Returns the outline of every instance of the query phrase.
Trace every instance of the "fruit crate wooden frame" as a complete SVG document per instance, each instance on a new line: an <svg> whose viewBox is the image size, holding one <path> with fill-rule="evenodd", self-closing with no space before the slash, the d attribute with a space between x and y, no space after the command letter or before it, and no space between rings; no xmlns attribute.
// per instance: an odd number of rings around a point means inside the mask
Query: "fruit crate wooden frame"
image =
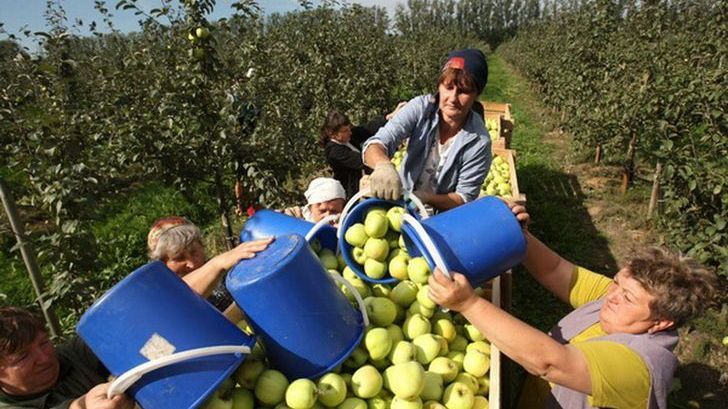
<svg viewBox="0 0 728 409"><path fill-rule="evenodd" d="M496 346L491 344L490 363L489 375L490 381L490 387L488 393L488 397L489 409L498 409L510 407L509 400L509 392L508 388L510 379L508 375L509 367L507 363L507 359ZM492 286L491 291L491 302L498 307L506 311L510 312L512 280L512 273L509 269L507 272L495 278L491 282Z"/></svg>
<svg viewBox="0 0 728 409"><path fill-rule="evenodd" d="M490 112L484 112L484 120L487 122L488 119L496 119L498 124L498 128L497 128L499 137L494 141L492 141L492 147L502 149L509 149L510 145L512 132L508 130L508 126L507 122L502 114L498 113ZM512 130L512 126L510 129Z"/></svg>
<svg viewBox="0 0 728 409"><path fill-rule="evenodd" d="M484 112L486 116L491 115L500 115L501 117L500 125L501 131L500 130L501 136L505 138L505 145L500 147L508 149L511 141L515 123L511 111L511 104L509 103L494 102L488 101L481 101L484 107Z"/></svg>
<svg viewBox="0 0 728 409"><path fill-rule="evenodd" d="M517 203L525 204L526 200L526 196L520 190L518 183L516 168L516 152L515 150L493 147L492 151L494 155L501 157L509 164L511 192L512 195L511 200Z"/></svg>

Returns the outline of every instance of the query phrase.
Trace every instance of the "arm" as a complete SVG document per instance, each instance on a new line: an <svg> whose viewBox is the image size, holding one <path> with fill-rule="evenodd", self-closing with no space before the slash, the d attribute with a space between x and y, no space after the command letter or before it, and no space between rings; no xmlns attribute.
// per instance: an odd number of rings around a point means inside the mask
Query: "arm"
<svg viewBox="0 0 728 409"><path fill-rule="evenodd" d="M560 256L526 230L525 235L527 243L527 247L525 257L522 263L531 275L543 286L564 302L569 303L569 296L571 284L575 268L573 264Z"/></svg>
<svg viewBox="0 0 728 409"><path fill-rule="evenodd" d="M96 386L89 390L86 394L70 403L69 409L132 409L135 403L124 394L116 395L109 400L106 395L111 383L104 383Z"/></svg>
<svg viewBox="0 0 728 409"><path fill-rule="evenodd" d="M459 312L481 332L490 342L532 374L542 377L546 380L591 395L591 381L586 359L581 351L569 345L562 345L544 333L530 326L476 295L464 275L454 273L452 282L438 270L429 278L429 297L438 304Z"/></svg>
<svg viewBox="0 0 728 409"><path fill-rule="evenodd" d="M332 167L349 169L354 170L360 170L364 168L364 164L361 157L360 153L344 146L339 145L333 142L331 142L326 151L327 160Z"/></svg>
<svg viewBox="0 0 728 409"><path fill-rule="evenodd" d="M489 171L492 161L492 157L490 140L487 140L483 143L480 142L471 147L467 147L463 155L463 162L460 169L456 186L456 193L462 198L463 203L470 202L477 199L482 185Z"/></svg>
<svg viewBox="0 0 728 409"><path fill-rule="evenodd" d="M370 138L366 141L362 148L362 155L364 163L372 169L379 163L389 160L405 138L410 137L426 106L425 97L419 97L412 100L399 110L395 116L394 116Z"/></svg>
<svg viewBox="0 0 728 409"><path fill-rule="evenodd" d="M461 195L457 193L435 194L424 193L420 191L413 192L419 199L437 209L443 211L459 206L465 203Z"/></svg>
<svg viewBox="0 0 728 409"><path fill-rule="evenodd" d="M183 279L192 289L203 297L208 297L216 285L218 280L222 274L231 268L240 260L253 258L257 252L264 250L272 242L273 238L267 238L243 243L231 250L214 257L198 269L184 276Z"/></svg>

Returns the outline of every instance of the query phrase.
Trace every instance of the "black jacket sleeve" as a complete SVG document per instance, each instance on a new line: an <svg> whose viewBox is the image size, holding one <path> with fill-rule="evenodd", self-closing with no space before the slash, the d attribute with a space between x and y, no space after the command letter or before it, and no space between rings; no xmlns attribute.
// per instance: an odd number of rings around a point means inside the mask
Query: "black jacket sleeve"
<svg viewBox="0 0 728 409"><path fill-rule="evenodd" d="M340 145L334 142L329 141L325 148L326 159L330 166L336 170L337 169L362 170L364 166L362 159L361 154L353 150L346 146Z"/></svg>

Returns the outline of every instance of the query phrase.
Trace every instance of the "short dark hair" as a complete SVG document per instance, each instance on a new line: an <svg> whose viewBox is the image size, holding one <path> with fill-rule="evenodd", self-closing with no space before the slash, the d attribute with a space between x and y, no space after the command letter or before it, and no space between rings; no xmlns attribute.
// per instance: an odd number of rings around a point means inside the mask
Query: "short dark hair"
<svg viewBox="0 0 728 409"><path fill-rule="evenodd" d="M445 67L439 76L437 85L445 83L452 83L463 92L468 94L473 93L479 94L477 85L472 75L465 70L449 67Z"/></svg>
<svg viewBox="0 0 728 409"><path fill-rule="evenodd" d="M0 307L0 362L10 355L13 355L21 351L33 342L38 334L46 331L44 322L36 315L24 308L12 307Z"/></svg>
<svg viewBox="0 0 728 409"><path fill-rule="evenodd" d="M320 141L322 145L325 145L333 134L343 127L352 125L349 118L345 115L336 111L330 111L327 115L324 123L321 128L320 133Z"/></svg>

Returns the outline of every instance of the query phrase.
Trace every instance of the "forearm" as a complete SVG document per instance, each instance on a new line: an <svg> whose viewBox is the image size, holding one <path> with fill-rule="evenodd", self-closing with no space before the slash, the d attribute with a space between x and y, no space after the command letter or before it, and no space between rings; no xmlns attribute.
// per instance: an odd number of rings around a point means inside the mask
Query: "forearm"
<svg viewBox="0 0 728 409"><path fill-rule="evenodd" d="M554 294L563 301L568 302L572 273L573 275L574 265L559 255L526 230L525 235L527 243L527 249L524 259L522 263L531 275L543 286Z"/></svg>
<svg viewBox="0 0 728 409"><path fill-rule="evenodd" d="M462 205L464 202L462 198L459 194L455 193L448 193L446 194L436 194L429 197L426 203L439 210L444 211Z"/></svg>
<svg viewBox="0 0 728 409"><path fill-rule="evenodd" d="M213 258L198 269L184 276L183 279L191 289L204 298L209 296L216 286L221 275L225 270L216 265L214 258Z"/></svg>
<svg viewBox="0 0 728 409"><path fill-rule="evenodd" d="M364 152L364 164L368 166L373 169L377 164L386 161L390 161L384 146L379 144L370 144Z"/></svg>
<svg viewBox="0 0 728 409"><path fill-rule="evenodd" d="M558 343L546 334L514 317L482 298L477 298L472 304L462 311L462 315L478 329L488 340L507 356L522 366L530 373L551 381L555 373L562 372L561 363L566 362L569 354L567 347Z"/></svg>

